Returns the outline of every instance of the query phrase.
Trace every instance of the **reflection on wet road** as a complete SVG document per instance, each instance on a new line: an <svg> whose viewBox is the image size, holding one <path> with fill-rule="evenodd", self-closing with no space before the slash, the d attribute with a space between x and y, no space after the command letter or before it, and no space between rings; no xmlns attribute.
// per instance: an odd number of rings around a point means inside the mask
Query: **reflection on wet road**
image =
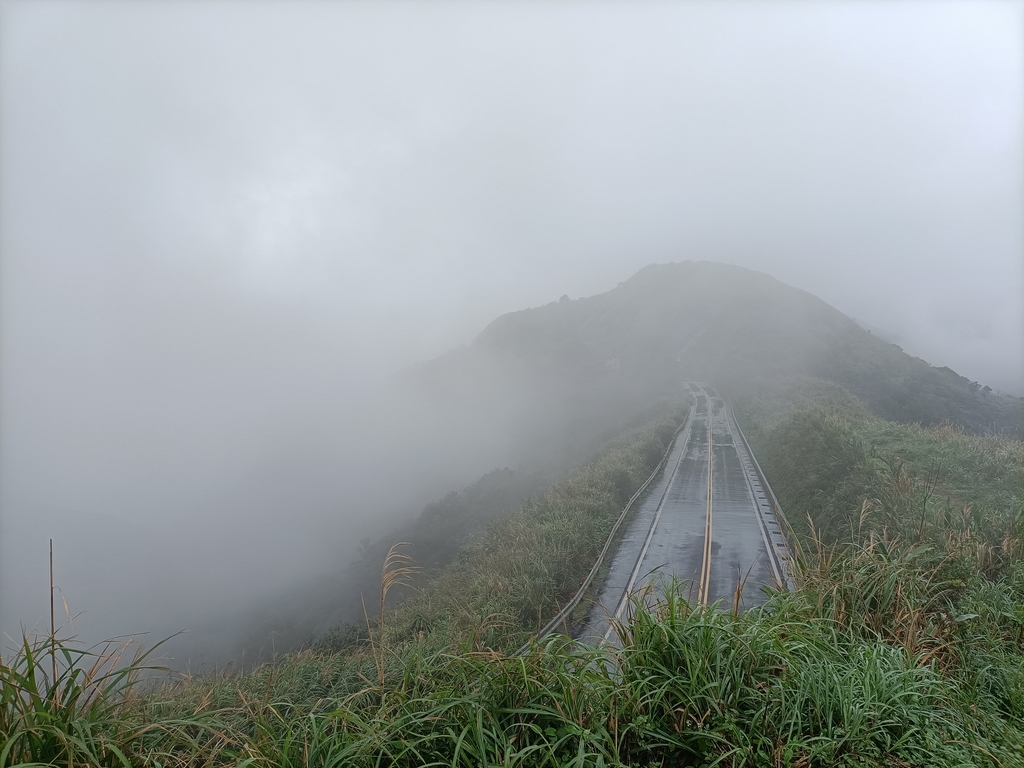
<svg viewBox="0 0 1024 768"><path fill-rule="evenodd" d="M628 618L629 595L649 585L652 600L657 597L657 581L675 577L687 583L690 602L719 605L723 609L746 610L765 601L764 587L790 583L784 539L750 455L726 402L708 385L689 384L695 399L685 428L678 435L662 471L629 522L579 638L588 643L616 642L609 617Z"/></svg>

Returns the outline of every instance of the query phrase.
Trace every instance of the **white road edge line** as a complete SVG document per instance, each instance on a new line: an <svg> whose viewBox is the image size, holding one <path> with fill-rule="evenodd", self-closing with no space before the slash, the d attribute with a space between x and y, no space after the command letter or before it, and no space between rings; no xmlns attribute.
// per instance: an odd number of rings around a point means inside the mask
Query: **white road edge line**
<svg viewBox="0 0 1024 768"><path fill-rule="evenodd" d="M639 555L626 588L623 593L613 617L615 620L620 620L638 576L664 507L669 492L676 478L682 459L687 452L692 423L692 419L685 433L682 437L682 446L674 468L661 499L654 519L650 527L642 549ZM607 642L615 625L609 621L609 626L603 636L603 641ZM701 392L707 397L702 388Z"/></svg>
<svg viewBox="0 0 1024 768"><path fill-rule="evenodd" d="M738 452L742 448L745 461L740 460L748 491L754 510L759 529L761 533L769 563L774 576L778 584L785 584L775 559L773 546L768 536L760 506L754 491L751 475L753 468L745 447L737 438L736 432L733 431L733 423L736 417L729 408L729 428L733 438L733 442ZM747 470L750 464L750 471Z"/></svg>

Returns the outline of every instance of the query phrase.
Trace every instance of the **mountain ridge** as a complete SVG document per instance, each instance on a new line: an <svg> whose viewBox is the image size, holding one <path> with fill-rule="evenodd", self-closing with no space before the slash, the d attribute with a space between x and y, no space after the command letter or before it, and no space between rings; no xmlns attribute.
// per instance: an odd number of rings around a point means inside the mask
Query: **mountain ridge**
<svg viewBox="0 0 1024 768"><path fill-rule="evenodd" d="M505 314L490 322L469 345L418 366L410 373L418 385L442 397L453 390L470 397L511 382L544 401L544 387L557 397L601 399L614 391L644 398L666 393L682 378L712 381L737 397L754 396L803 377L838 383L859 398L875 414L892 420L930 425L949 421L971 432L1021 434L1022 399L999 394L944 367L934 367L864 329L857 322L809 292L786 285L772 276L742 267L707 260L648 265L608 292L574 300L567 299Z"/></svg>

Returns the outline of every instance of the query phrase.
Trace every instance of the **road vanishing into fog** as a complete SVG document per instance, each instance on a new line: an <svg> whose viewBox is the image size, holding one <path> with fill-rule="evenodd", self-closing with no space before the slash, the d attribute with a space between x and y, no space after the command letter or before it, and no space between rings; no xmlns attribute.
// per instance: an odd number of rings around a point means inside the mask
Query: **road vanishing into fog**
<svg viewBox="0 0 1024 768"><path fill-rule="evenodd" d="M606 576L577 640L587 644L619 643L610 618L629 619L630 595L649 587L647 600L657 600L660 583L675 578L684 581L684 592L692 603L708 605L718 603L721 610L745 610L765 602L764 586L791 586L787 544L764 484L727 402L708 385L688 384L695 400L684 428L678 434L662 470L627 524Z"/></svg>

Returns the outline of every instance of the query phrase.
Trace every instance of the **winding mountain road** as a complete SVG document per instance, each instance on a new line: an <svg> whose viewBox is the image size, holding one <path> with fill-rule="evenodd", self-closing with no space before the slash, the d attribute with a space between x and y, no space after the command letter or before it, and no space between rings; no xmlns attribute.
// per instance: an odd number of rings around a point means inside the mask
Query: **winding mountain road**
<svg viewBox="0 0 1024 768"><path fill-rule="evenodd" d="M648 600L657 599L659 582L675 577L688 585L690 602L708 605L718 603L721 609L744 610L765 602L764 586L792 586L787 544L772 505L771 497L727 402L708 385L688 384L695 399L685 427L677 436L661 472L627 526L578 639L588 644L617 643L611 618L628 619L631 595L649 586Z"/></svg>

